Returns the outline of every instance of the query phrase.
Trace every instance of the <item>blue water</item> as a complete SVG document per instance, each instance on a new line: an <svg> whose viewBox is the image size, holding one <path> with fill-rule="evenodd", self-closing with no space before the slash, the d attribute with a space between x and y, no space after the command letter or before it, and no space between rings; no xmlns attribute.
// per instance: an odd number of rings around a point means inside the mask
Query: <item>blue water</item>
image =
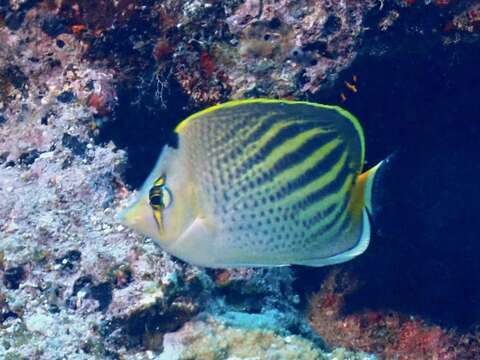
<svg viewBox="0 0 480 360"><path fill-rule="evenodd" d="M376 195L379 208L374 220L376 232L366 253L354 260L351 266L363 285L347 302L349 312L361 309L391 309L414 315L420 315L438 324L463 328L471 327L480 320L480 235L479 231L480 199L480 162L478 158L480 141L480 46L473 43L444 47L441 43L442 29L436 26L437 33L420 34L414 24L418 24L418 15L413 10L410 16L404 16L389 36L376 39L376 47L368 49L343 76L347 80L355 73L360 83L358 93L350 96L344 106L358 116L365 130L367 145L367 161L371 166L394 152L392 163L385 169L380 191ZM433 9L431 23L442 23L439 18L445 15ZM386 51L387 56L375 56L380 51Z"/></svg>

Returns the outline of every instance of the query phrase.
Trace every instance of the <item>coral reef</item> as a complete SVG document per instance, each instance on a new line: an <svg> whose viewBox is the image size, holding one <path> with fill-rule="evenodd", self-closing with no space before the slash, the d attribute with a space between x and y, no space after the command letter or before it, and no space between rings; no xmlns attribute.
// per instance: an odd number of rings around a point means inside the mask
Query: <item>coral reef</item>
<svg viewBox="0 0 480 360"><path fill-rule="evenodd" d="M89 46L88 57L92 58L107 57L123 74L143 83L142 88L153 87L160 97L166 91L165 86L169 79L175 78L194 103L210 103L231 98L251 96L297 97L305 93L315 94L320 88L330 86L339 72L349 66L356 55L363 30L363 24L366 13L375 5L375 1L341 2L322 2L315 4L308 1L247 1L241 4L236 0L218 2L210 1L164 1L152 7L142 7L140 3L130 4L124 12L122 2L111 11L122 15L110 27L95 16L86 16L88 12L68 10L64 5L56 14L83 27L81 31L73 31ZM128 38L121 45L115 40L127 34ZM110 54L106 56L107 48Z"/></svg>
<svg viewBox="0 0 480 360"><path fill-rule="evenodd" d="M328 86L335 79L337 74L351 64L356 54L363 29L364 15L374 5L374 1L339 2L330 1L314 3L284 0L277 2L268 2L246 1L227 19L231 32L237 35L239 43L238 50L240 59L230 72L234 97L254 95L289 97L296 97L305 92L314 94L322 87ZM245 74L245 67L249 71Z"/></svg>
<svg viewBox="0 0 480 360"><path fill-rule="evenodd" d="M405 315L394 311L365 309L354 313L349 313L345 311L347 296L357 290L358 282L352 272L337 269L331 271L323 283L320 291L311 298L308 317L312 325L327 343L331 346L339 346L378 354L380 358L409 360L420 359L477 359L480 355L480 338L478 332L468 333L461 333L430 324L420 318Z"/></svg>
<svg viewBox="0 0 480 360"><path fill-rule="evenodd" d="M427 9L428 4L411 1L252 1L145 0L127 1L10 1L0 1L0 232L0 359L98 358L124 359L244 359L373 359L375 355L338 348L328 352L326 344L408 359L435 353L440 358L478 358L478 335L464 335L397 313L372 311L353 315L342 314L346 294L354 291L354 280L336 275L326 280L319 295L312 299L310 321L321 337L314 332L304 317L300 291L294 288L294 269L207 270L192 267L168 256L150 241L129 231L115 220L115 215L134 194L129 178L143 179L150 165L144 158L147 151L156 155L166 139L166 132L184 115L203 105L231 98L258 96L307 98L335 86L339 73L349 68L361 51L367 30L387 34L401 24L409 11ZM432 8L450 15L434 23L446 46L478 38L478 3L436 1ZM345 101L349 101L361 86L356 77L342 81ZM382 55L382 50L370 39L362 51Z"/></svg>
<svg viewBox="0 0 480 360"><path fill-rule="evenodd" d="M95 140L100 128L113 119L105 116L113 111L116 100L116 67L107 62L84 60L91 48L81 37L89 31L100 31L100 26L87 25L80 33L51 32L52 10L40 7L27 10L19 28L0 27L0 36L7 46L2 47L2 122L0 126L0 197L2 201L0 212L0 282L1 329L0 357L48 359L73 355L77 358L149 357L162 351L164 334L174 332L198 316L217 318L227 324L236 324L255 319L268 333L262 342L271 342L275 349L265 348L265 353L292 353L296 349L289 341L309 349L312 354L320 354L322 341L308 327L297 307L299 297L292 290L292 273L290 269L232 271L227 273L208 273L173 260L150 242L127 230L113 218L120 207L124 207L130 192L122 180L127 157L110 142L100 143ZM235 343L253 329L240 328L229 335ZM211 349L219 354L225 350Z"/></svg>
<svg viewBox="0 0 480 360"><path fill-rule="evenodd" d="M134 82L138 74L122 73L124 78L118 79L119 72L124 70L130 54L120 57L118 48L112 57L98 53L116 27L128 27L140 10L135 6L125 13L120 2L115 8L111 2L102 2L116 19L95 16L88 4L62 3L58 4L41 3L27 7L13 4L1 9L0 37L4 45L0 50L0 140L0 272L1 276L0 289L0 357L7 359L22 358L48 359L69 356L76 358L148 358L163 351L163 335L176 331L197 316L223 317L225 323L235 323L252 311L269 330L271 338L283 339L297 334L299 343L309 343L312 352L320 353L321 340L311 330L301 316L291 285L293 278L290 269L232 271L220 281L220 275L188 266L170 258L150 241L128 231L114 219L118 209L126 205L130 193L122 179L127 162L126 153L110 142L98 142L98 133L105 125L114 120L119 82ZM156 39L155 62L171 53ZM286 342L278 341L277 352L288 351ZM206 70L213 66L204 55L202 62ZM239 339L246 330L238 329L234 335Z"/></svg>
<svg viewBox="0 0 480 360"><path fill-rule="evenodd" d="M367 360L375 358L365 353L356 353L340 348L328 354L322 353L311 343L295 336L287 336L283 337L270 330L262 330L262 324L257 324L255 318L251 315L246 317L245 322L251 329L246 330L239 326L233 326L207 317L185 324L178 332L166 334L164 343L165 349L159 359L163 360L200 359L210 360L217 359L279 359L320 360L334 359Z"/></svg>

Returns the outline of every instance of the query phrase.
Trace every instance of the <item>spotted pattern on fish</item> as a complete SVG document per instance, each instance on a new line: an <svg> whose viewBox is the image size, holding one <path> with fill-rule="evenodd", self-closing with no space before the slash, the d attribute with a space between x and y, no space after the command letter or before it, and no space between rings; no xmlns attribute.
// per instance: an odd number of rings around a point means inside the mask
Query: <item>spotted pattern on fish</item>
<svg viewBox="0 0 480 360"><path fill-rule="evenodd" d="M242 251L268 251L281 255L299 248L306 254L315 250L317 257L319 248L325 248L324 256L330 256L356 245L348 236L334 241L334 237L356 226L355 237L360 231L361 215L349 213L351 190L363 164L363 139L358 134L358 129L334 108L324 108L320 118L318 109L304 103L287 106L280 104L254 103L246 106L220 108L191 120L180 129L181 143L194 178L199 182L205 203L211 203L213 215L225 235L225 243ZM325 246L324 242L333 242L333 246Z"/></svg>

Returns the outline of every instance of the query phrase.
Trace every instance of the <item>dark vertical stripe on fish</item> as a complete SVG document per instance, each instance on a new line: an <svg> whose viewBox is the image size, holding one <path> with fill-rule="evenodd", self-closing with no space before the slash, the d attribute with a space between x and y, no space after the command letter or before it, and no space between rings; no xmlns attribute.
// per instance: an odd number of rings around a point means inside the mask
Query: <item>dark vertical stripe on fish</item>
<svg viewBox="0 0 480 360"><path fill-rule="evenodd" d="M278 199L282 199L292 193L306 186L310 183L315 181L322 175L332 170L332 169L338 162L341 158L345 150L344 144L340 144L324 157L317 159L312 159L312 161L316 161L315 165L305 172L279 189L275 195ZM336 188L337 182L333 181L331 184L330 188Z"/></svg>
<svg viewBox="0 0 480 360"><path fill-rule="evenodd" d="M353 181L350 175L350 171L348 166L343 166L340 171L338 175L330 182L326 184L322 187L307 195L301 200L296 203L297 207L304 210L322 201L326 197L331 194L333 194L336 196L345 196L346 194L341 194L339 193L347 181Z"/></svg>
<svg viewBox="0 0 480 360"><path fill-rule="evenodd" d="M286 122L285 115L276 113L272 113L270 116L264 118L260 127L253 132L246 138L242 142L244 147L257 141L265 134L276 124L280 122ZM293 118L288 120L294 120Z"/></svg>
<svg viewBox="0 0 480 360"><path fill-rule="evenodd" d="M239 171L244 172L263 161L275 150L282 147L282 146L286 141L293 140L299 135L308 130L316 128L318 126L313 123L291 123L277 131L254 155L250 157L240 166ZM302 154L304 159L306 157L318 148L318 142L319 138L317 134L316 138L317 140L316 146L310 141L300 145L300 147L296 149L295 153L301 149L304 151L309 151L304 145L309 142L311 150L309 153ZM296 155L296 159L300 159L300 156ZM334 138L335 134L333 134Z"/></svg>

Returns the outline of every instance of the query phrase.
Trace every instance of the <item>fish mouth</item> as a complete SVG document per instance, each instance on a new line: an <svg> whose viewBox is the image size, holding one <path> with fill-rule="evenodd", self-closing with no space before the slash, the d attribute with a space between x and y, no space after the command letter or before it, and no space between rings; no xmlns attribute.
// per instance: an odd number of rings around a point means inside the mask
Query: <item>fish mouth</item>
<svg viewBox="0 0 480 360"><path fill-rule="evenodd" d="M116 214L115 219L124 225L136 231L154 239L158 238L159 232L158 225L154 215L149 205L144 198L140 198L135 201L129 206Z"/></svg>

